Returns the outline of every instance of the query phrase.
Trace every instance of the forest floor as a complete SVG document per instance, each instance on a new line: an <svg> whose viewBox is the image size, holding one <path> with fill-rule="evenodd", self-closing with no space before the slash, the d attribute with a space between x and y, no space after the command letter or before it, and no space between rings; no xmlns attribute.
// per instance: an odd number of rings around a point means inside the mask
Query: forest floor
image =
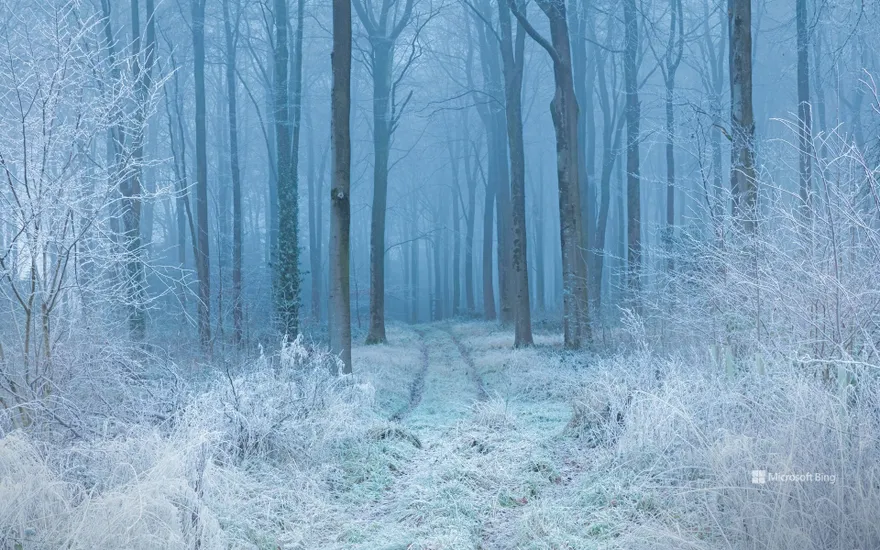
<svg viewBox="0 0 880 550"><path fill-rule="evenodd" d="M536 346L514 350L512 332L489 323L456 321L423 325L389 325L387 345L355 345L352 377L332 377L324 346L306 347L300 338L280 350L186 384L158 386L125 400L136 414L106 419L101 432L89 438L66 439L33 430L0 431L0 549L111 549L422 550L663 550L880 548L880 411L880 377L866 371L841 401L837 390L787 361L768 362L765 373L752 372L745 363L731 376L700 350L683 349L662 356L639 334L616 334L620 351L564 352L559 334L536 330ZM811 475L810 482L754 481L755 472ZM161 424L143 413L166 402L173 397L173 416Z"/></svg>
<svg viewBox="0 0 880 550"><path fill-rule="evenodd" d="M593 453L565 432L572 417L572 406L564 384L546 367L547 355L562 346L557 335L538 335L535 349L513 350L513 333L480 323L454 323L411 328L396 326L389 332L389 345L356 348L353 363L369 365L366 376L374 381L380 406L392 411L388 427L378 436L388 441L389 468L393 473L384 483L341 505L344 530L336 535L340 547L380 549L405 548L477 548L482 549L524 547L587 548L590 536L606 538L606 530L586 520L582 525L570 525L570 534L541 532L549 527L547 514L565 522L587 517L585 509L568 510L579 503L569 502L561 496L586 473ZM378 356L419 357L411 363L384 369ZM597 508L607 504L596 501Z"/></svg>

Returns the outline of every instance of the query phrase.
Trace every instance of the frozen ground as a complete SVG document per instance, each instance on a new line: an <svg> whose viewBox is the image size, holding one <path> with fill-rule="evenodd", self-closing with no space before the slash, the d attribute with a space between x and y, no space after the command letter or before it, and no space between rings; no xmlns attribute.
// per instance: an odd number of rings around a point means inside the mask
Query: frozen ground
<svg viewBox="0 0 880 550"><path fill-rule="evenodd" d="M390 327L388 345L357 347L354 354L355 377L335 381L324 374L327 359L294 344L276 361L264 359L238 373L221 374L206 388L191 392L173 422L162 425L134 424L89 440L59 445L13 431L0 439L0 548L178 548L417 549L770 548L775 549L880 548L877 385L867 376L841 401L820 382L771 363L764 377L742 372L730 379L698 356L668 361L643 350L607 357L563 353L559 336L538 334L536 348L512 351L512 334L482 322ZM814 481L752 483L751 470L816 476Z"/></svg>

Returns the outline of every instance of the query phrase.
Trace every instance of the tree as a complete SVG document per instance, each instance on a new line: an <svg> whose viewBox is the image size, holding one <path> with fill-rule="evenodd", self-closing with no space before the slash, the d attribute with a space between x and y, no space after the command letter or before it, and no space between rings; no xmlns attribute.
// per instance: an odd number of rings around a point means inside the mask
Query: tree
<svg viewBox="0 0 880 550"><path fill-rule="evenodd" d="M226 54L226 76L228 111L229 139L233 203L233 263L232 274L233 340L236 345L241 343L243 330L242 299L242 218L241 185L238 139L237 104L236 69L236 51L241 9L236 0L237 7L234 25L231 20L229 4L231 0L223 0L223 13Z"/></svg>
<svg viewBox="0 0 880 550"><path fill-rule="evenodd" d="M525 36L521 25L517 25L515 44L512 35L510 12L505 0L499 0L499 19L501 34L501 53L505 87L506 118L510 157L511 192L513 233L512 246L513 287L515 294L514 310L515 318L515 334L514 347L520 347L533 345L529 291L525 202L525 155L521 99L523 75Z"/></svg>
<svg viewBox="0 0 880 550"><path fill-rule="evenodd" d="M800 210L803 222L808 225L811 215L812 157L812 109L810 97L810 70L809 63L810 31L807 27L807 0L796 0L797 54L797 86L798 108L799 164L799 186ZM804 230L809 233L809 226Z"/></svg>
<svg viewBox="0 0 880 550"><path fill-rule="evenodd" d="M141 62L140 11L138 0L131 0L132 48L132 70L138 94L138 99L135 105L135 128L132 136L133 152L133 174L122 182L123 210L123 227L128 255L127 274L130 301L132 312L129 321L133 337L137 340L143 340L146 327L146 286L141 231L141 224L143 201L143 191L144 127L147 117L148 95L152 87L152 74L155 63L156 40L154 0L145 0L146 28L146 42L143 54L143 66Z"/></svg>
<svg viewBox="0 0 880 550"><path fill-rule="evenodd" d="M632 305L638 308L641 272L641 221L640 156L640 120L641 116L638 92L638 52L639 44L638 13L635 0L623 0L625 35L624 70L626 105L627 149L626 159L627 179L627 285Z"/></svg>
<svg viewBox="0 0 880 550"><path fill-rule="evenodd" d="M347 0L333 0L333 49L331 55L332 84L331 93L331 156L332 174L330 195L331 218L329 254L330 274L330 307L329 328L331 352L341 358L344 374L351 373L351 318L349 277L350 255L350 228L351 214L350 191L351 161L350 117L351 103L351 2Z"/></svg>
<svg viewBox="0 0 880 550"><path fill-rule="evenodd" d="M563 334L565 348L577 348L592 345L592 333L588 307L587 270L584 246L578 180L579 145L577 128L578 110L573 81L570 47L565 5L562 0L537 0L538 5L548 18L551 36L550 43L537 32L509 0L512 11L528 34L547 51L553 61L555 89L551 110L556 139L560 224L563 272Z"/></svg>
<svg viewBox="0 0 880 550"><path fill-rule="evenodd" d="M307 159L309 166L309 174L307 186L309 211L309 250L310 270L312 282L311 295L311 307L313 319L318 323L321 319L321 302L323 281L322 260L321 252L323 241L323 217L322 200L326 167L328 149L324 149L319 166L315 165L314 150L315 137L313 131L313 126L310 122L310 110L306 109L306 125L310 131L307 147Z"/></svg>
<svg viewBox="0 0 880 550"><path fill-rule="evenodd" d="M512 277L513 271L511 241L512 219L510 197L510 179L508 159L508 147L504 93L505 88L498 44L499 37L491 22L492 11L488 0L483 0L473 9L480 48L480 58L483 80L483 92L478 98L477 109L486 131L487 147L487 166L486 201L484 205L483 263L484 309L486 319L495 319L494 297L492 291L493 272L491 259L492 247L492 219L494 210L495 230L497 234L498 302L498 317L502 324L508 324L514 321L514 289ZM476 94L475 88L469 80L470 89Z"/></svg>
<svg viewBox="0 0 880 550"><path fill-rule="evenodd" d="M277 168L278 210L278 239L277 262L275 272L275 291L276 311L281 332L294 338L298 332L298 314L300 289L298 227L298 199L297 162L298 144L292 134L298 135L298 129L293 129L290 117L290 104L288 75L289 49L287 28L289 23L287 0L274 0L275 49L274 54L274 110ZM302 32L300 19L298 34ZM294 75L298 85L299 77Z"/></svg>
<svg viewBox="0 0 880 550"><path fill-rule="evenodd" d="M373 344L386 342L384 302L385 298L385 235L390 146L392 136L412 92L398 106L395 102L397 88L416 55L415 36L408 61L395 79L393 73L395 46L397 40L412 18L413 0L407 0L402 12L396 22L391 11L398 0L383 0L378 14L373 12L369 3L353 0L353 4L359 18L367 33L370 47L370 68L373 84L373 138L374 149L373 194L370 247L370 325L366 343Z"/></svg>
<svg viewBox="0 0 880 550"><path fill-rule="evenodd" d="M196 263L199 282L198 300L198 318L199 338L203 351L210 353L212 343L210 310L211 294L210 290L209 229L208 214L206 124L205 73L205 0L192 0L193 23L192 27L193 41L195 96L196 186L196 216L197 250Z"/></svg>
<svg viewBox="0 0 880 550"><path fill-rule="evenodd" d="M599 211L595 230L593 236L592 249L596 251L594 261L589 264L590 297L597 311L601 311L602 303L602 285L605 260L605 243L610 210L611 182L614 167L620 155L623 130L625 119L625 107L616 83L619 75L618 62L610 53L601 48L597 48L595 53L597 69L597 89L602 118L603 133L602 138L603 153L601 173L599 183ZM610 63L611 71L605 70ZM609 25L613 18L609 15ZM612 82L609 86L609 76Z"/></svg>
<svg viewBox="0 0 880 550"><path fill-rule="evenodd" d="M682 59L684 46L683 11L681 0L669 0L670 14L669 33L664 54L659 64L665 86L666 142L666 213L665 240L669 247L674 237L675 215L675 190L676 184L675 161L675 118L674 99L676 74ZM674 264L671 256L666 265L669 271L674 270Z"/></svg>
<svg viewBox="0 0 880 550"><path fill-rule="evenodd" d="M752 79L751 0L729 0L728 9L729 41L729 78L731 105L731 188L733 196L733 213L740 227L748 233L753 233L756 228L757 216L757 188L753 145L755 130L752 99Z"/></svg>

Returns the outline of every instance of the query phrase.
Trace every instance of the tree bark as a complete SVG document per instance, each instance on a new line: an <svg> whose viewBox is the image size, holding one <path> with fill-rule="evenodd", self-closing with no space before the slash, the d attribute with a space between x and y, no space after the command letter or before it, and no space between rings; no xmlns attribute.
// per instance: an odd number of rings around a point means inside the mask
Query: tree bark
<svg viewBox="0 0 880 550"><path fill-rule="evenodd" d="M193 0L193 38L195 102L196 162L196 190L197 274L199 282L198 322L200 343L204 352L210 354L212 345L210 310L211 297L210 286L210 265L207 179L206 122L205 73L205 51L204 34L205 0Z"/></svg>
<svg viewBox="0 0 880 550"><path fill-rule="evenodd" d="M298 218L297 165L293 151L294 144L290 111L290 101L288 75L289 54L288 31L288 9L287 0L274 0L275 49L274 54L274 110L277 168L278 212L278 239L277 262L275 269L275 300L277 320L280 332L292 338L296 338L298 331L299 287L300 281L298 263Z"/></svg>
<svg viewBox="0 0 880 550"><path fill-rule="evenodd" d="M733 197L733 214L740 228L747 233L752 233L756 230L757 216L757 189L753 147L755 129L752 99L752 79L751 0L729 0L728 11L729 37L729 75L731 106L731 132L732 136L731 159L731 186Z"/></svg>
<svg viewBox="0 0 880 550"><path fill-rule="evenodd" d="M350 0L333 0L333 48L331 56L332 85L331 92L331 154L332 174L330 198L331 208L329 257L330 271L330 312L329 321L330 351L339 357L343 365L343 373L347 374L352 372L351 353L351 319L349 278L350 266L350 186L351 164L350 120L351 100L351 50L352 40Z"/></svg>
<svg viewBox="0 0 880 550"><path fill-rule="evenodd" d="M465 154L465 168L467 179L467 190L468 198L466 214L465 257L465 292L466 312L470 316L475 314L474 261L474 244L475 222L476 196L476 164L479 163L479 158L474 158L474 172L471 171L470 162L470 155L467 151ZM465 143L466 148L470 143Z"/></svg>
<svg viewBox="0 0 880 550"><path fill-rule="evenodd" d="M623 0L625 35L624 72L626 103L627 151L627 284L631 306L638 310L641 279L641 238L640 161L640 103L638 93L638 68L637 61L639 44L638 25L638 14L635 0Z"/></svg>
<svg viewBox="0 0 880 550"><path fill-rule="evenodd" d="M522 90L525 34L519 24L514 44L509 8L505 0L499 0L499 19L501 31L501 54L505 85L506 115L510 162L512 214L513 229L512 240L512 250L513 284L515 295L514 309L515 319L515 333L514 348L533 345L531 321L527 253L527 240L525 206L525 157L521 100Z"/></svg>
<svg viewBox="0 0 880 550"><path fill-rule="evenodd" d="M807 0L796 0L797 52L798 129L799 137L799 191L801 219L805 232L809 233L811 220L812 170L812 108L810 96L810 72L809 63L810 31L807 26Z"/></svg>
<svg viewBox="0 0 880 550"><path fill-rule="evenodd" d="M555 85L555 93L550 107L556 136L557 164L563 280L563 325L564 347L573 349L592 345L592 332L588 307L587 271L581 214L578 178L579 145L577 128L578 110L572 74L571 53L565 6L564 2L551 0L539 0L538 4L549 20L551 39L550 44L534 30L522 14L514 9L514 14L531 37L548 51L553 61Z"/></svg>
<svg viewBox="0 0 880 550"><path fill-rule="evenodd" d="M230 0L223 0L223 12L226 55L226 77L228 108L229 139L233 203L232 238L233 242L232 291L233 325L233 340L236 345L241 344L243 332L242 295L242 217L241 186L238 141L237 114L236 59L236 41L238 34L238 19L240 11L236 11L236 22L233 28L229 6ZM238 10L242 9L237 5Z"/></svg>

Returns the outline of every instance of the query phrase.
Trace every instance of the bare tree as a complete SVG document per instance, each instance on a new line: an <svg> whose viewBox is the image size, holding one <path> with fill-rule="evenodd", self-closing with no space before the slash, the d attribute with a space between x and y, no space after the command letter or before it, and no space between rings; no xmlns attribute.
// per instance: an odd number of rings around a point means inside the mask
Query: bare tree
<svg viewBox="0 0 880 550"><path fill-rule="evenodd" d="M755 129L752 98L752 79L751 0L729 0L728 10L729 32L729 76L731 107L731 188L733 195L733 212L741 227L749 234L755 231L757 219L757 189L754 154L754 139Z"/></svg>
<svg viewBox="0 0 880 550"><path fill-rule="evenodd" d="M206 129L205 66L205 8L206 0L192 0L192 22L195 91L196 191L196 214L197 252L196 263L199 282L198 303L198 316L199 338L203 351L210 353L212 347L210 305L211 300L210 281L208 199Z"/></svg>
<svg viewBox="0 0 880 550"><path fill-rule="evenodd" d="M370 249L370 325L366 343L383 343L387 341L385 326L385 236L390 145L392 137L406 104L412 96L411 91L400 104L396 103L397 88L417 54L416 42L418 31L414 37L408 60L394 78L394 59L396 42L412 18L414 0L407 0L399 15L397 0L383 0L376 14L370 3L353 0L353 5L367 33L370 49L369 65L373 84L373 132L374 156L373 177L374 183L372 209Z"/></svg>
<svg viewBox="0 0 880 550"><path fill-rule="evenodd" d="M574 88L569 38L565 5L562 0L538 0L538 5L548 18L551 35L550 43L532 27L524 15L520 13L511 5L512 11L528 34L547 51L553 62L555 82L555 93L550 107L556 135L558 186L563 272L563 327L564 345L568 348L578 348L592 345L592 332L588 307L587 270L583 235L578 180L579 145L577 129L578 109Z"/></svg>
<svg viewBox="0 0 880 550"><path fill-rule="evenodd" d="M349 278L351 205L350 198L351 154L350 121L351 99L351 57L352 33L351 2L347 0L333 0L333 48L331 56L332 83L331 96L331 156L332 174L330 194L331 218L329 254L330 260L330 349L343 362L343 373L350 373L352 369L351 358L351 319Z"/></svg>
<svg viewBox="0 0 880 550"><path fill-rule="evenodd" d="M233 226L232 230L233 244L232 291L233 323L233 340L236 345L241 343L243 330L242 299L242 211L241 182L238 140L236 66L236 52L241 10L238 0L236 0L236 10L234 24L230 12L230 0L223 0L223 13L226 54L226 77L228 108L229 140L233 203Z"/></svg>
<svg viewBox="0 0 880 550"><path fill-rule="evenodd" d="M631 305L637 308L641 283L641 197L640 174L640 129L641 109L638 92L638 66L639 32L638 15L636 0L623 0L625 34L624 73L626 105L627 151L626 157L627 187L627 283Z"/></svg>
<svg viewBox="0 0 880 550"><path fill-rule="evenodd" d="M505 101L510 163L512 214L512 250L513 284L515 295L514 309L515 317L515 347L529 346L533 344L532 336L528 270L525 201L525 151L523 137L522 102L522 88L525 44L525 35L519 23L514 44L509 8L505 0L499 0L499 19L501 34L501 53L505 87ZM524 7L520 8L524 14Z"/></svg>
<svg viewBox="0 0 880 550"><path fill-rule="evenodd" d="M289 56L288 27L288 9L287 0L274 0L274 27L275 31L274 58L274 114L277 164L278 214L278 240L277 261L275 272L275 298L279 327L282 333L295 337L299 329L298 317L300 286L298 228L298 198L297 161L298 145L293 138L293 134L299 135L291 121L288 73ZM294 74L298 86L299 78Z"/></svg>
<svg viewBox="0 0 880 550"><path fill-rule="evenodd" d="M796 0L797 54L797 88L798 104L799 168L799 195L801 203L800 208L803 223L808 226L811 217L812 173L812 108L810 96L810 68L809 64L810 32L807 26L807 0Z"/></svg>

